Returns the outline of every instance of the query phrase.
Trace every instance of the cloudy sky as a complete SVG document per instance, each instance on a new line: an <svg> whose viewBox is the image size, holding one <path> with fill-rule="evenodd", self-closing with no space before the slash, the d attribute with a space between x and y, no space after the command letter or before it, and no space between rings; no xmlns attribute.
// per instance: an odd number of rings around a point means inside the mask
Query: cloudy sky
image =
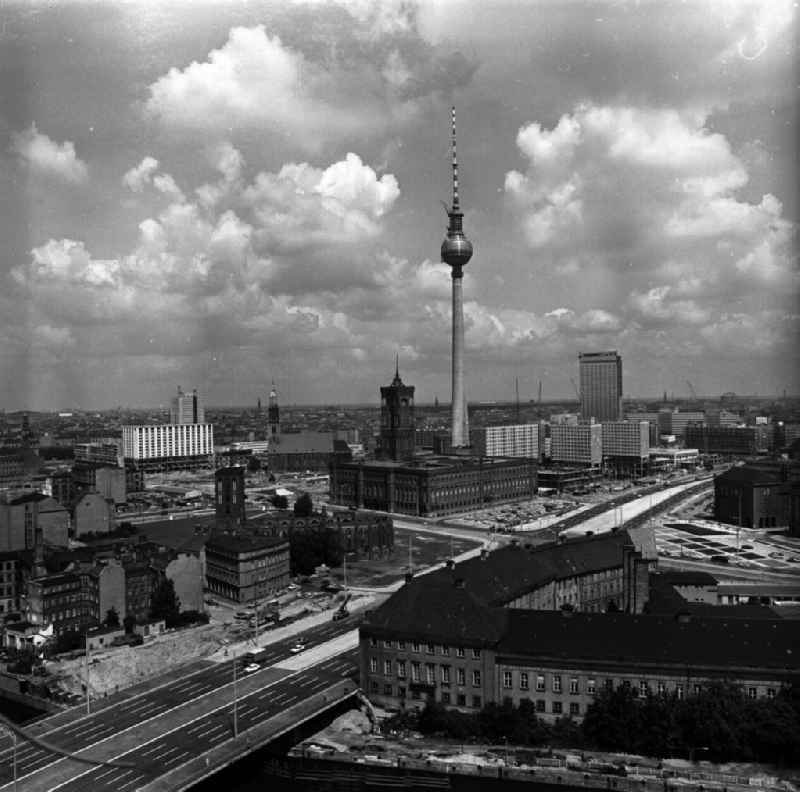
<svg viewBox="0 0 800 792"><path fill-rule="evenodd" d="M522 398L534 397L541 378L545 398L570 395L579 351L620 350L626 395L688 394L688 379L701 394L800 391L797 243L798 163L797 4L789 0L537 0L389 0L245 2L6 2L0 8L0 407L46 409L153 406L167 401L177 385L200 388L212 405L252 405L275 381L285 403L373 402L393 374L395 353L419 401L449 400L450 278L438 255L447 220L441 201L450 201L449 107L457 105L463 224L476 249L465 275L466 383L471 400L513 399L516 377Z"/></svg>

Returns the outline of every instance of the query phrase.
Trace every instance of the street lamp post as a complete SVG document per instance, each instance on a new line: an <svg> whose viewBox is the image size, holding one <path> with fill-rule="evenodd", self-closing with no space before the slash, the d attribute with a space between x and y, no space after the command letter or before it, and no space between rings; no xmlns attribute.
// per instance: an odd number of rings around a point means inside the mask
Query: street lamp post
<svg viewBox="0 0 800 792"><path fill-rule="evenodd" d="M234 738L238 737L238 706L237 683L237 658L234 653L233 660L233 732Z"/></svg>
<svg viewBox="0 0 800 792"><path fill-rule="evenodd" d="M85 634L85 675L86 701L86 711L87 715L90 714L90 693L89 680L90 670L89 655L90 647L88 639L88 629Z"/></svg>

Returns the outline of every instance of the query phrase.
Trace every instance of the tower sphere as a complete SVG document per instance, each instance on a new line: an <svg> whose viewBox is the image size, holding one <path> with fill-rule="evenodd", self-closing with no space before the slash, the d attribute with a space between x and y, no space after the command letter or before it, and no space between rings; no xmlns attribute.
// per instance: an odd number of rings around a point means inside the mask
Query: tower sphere
<svg viewBox="0 0 800 792"><path fill-rule="evenodd" d="M448 233L441 246L441 260L450 266L459 269L468 263L472 256L473 252L473 247L471 242L462 234L452 234Z"/></svg>

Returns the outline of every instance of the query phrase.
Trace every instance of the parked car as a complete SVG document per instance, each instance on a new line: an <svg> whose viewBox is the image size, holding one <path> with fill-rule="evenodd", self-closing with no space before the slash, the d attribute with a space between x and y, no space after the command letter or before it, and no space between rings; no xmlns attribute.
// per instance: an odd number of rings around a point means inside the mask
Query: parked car
<svg viewBox="0 0 800 792"><path fill-rule="evenodd" d="M243 668L245 673L252 673L260 670L260 665L257 663L250 663Z"/></svg>

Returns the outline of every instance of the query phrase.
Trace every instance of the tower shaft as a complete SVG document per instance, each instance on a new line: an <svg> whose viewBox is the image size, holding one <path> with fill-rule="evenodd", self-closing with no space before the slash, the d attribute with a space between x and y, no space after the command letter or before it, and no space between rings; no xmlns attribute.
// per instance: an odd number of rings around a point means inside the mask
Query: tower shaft
<svg viewBox="0 0 800 792"><path fill-rule="evenodd" d="M451 419L452 445L457 448L466 445L465 429L466 417L464 387L464 334L462 289L463 279L460 272L457 276L455 268L452 273L452 386Z"/></svg>

